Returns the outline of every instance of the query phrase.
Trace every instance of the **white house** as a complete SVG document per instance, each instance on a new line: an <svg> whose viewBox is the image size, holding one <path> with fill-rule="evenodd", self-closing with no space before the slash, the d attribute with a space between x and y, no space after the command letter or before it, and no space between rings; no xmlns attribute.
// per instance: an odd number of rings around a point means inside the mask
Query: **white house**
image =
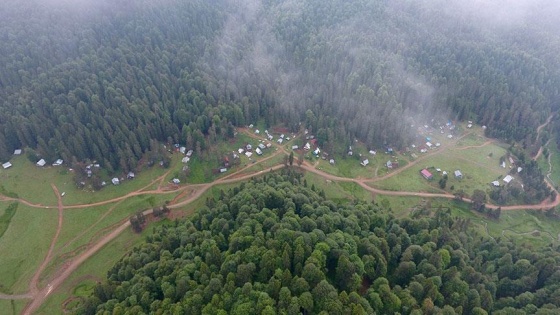
<svg viewBox="0 0 560 315"><path fill-rule="evenodd" d="M40 159L36 164L37 166L42 167L46 165L46 161L44 159Z"/></svg>
<svg viewBox="0 0 560 315"><path fill-rule="evenodd" d="M279 138L277 141L277 143L282 144L283 140L283 138Z"/></svg>
<svg viewBox="0 0 560 315"><path fill-rule="evenodd" d="M22 150L21 149L17 149L15 150L14 151L14 155L21 155L22 154Z"/></svg>
<svg viewBox="0 0 560 315"><path fill-rule="evenodd" d="M245 155L249 158L252 156L252 152L247 151L246 153L245 151Z"/></svg>
<svg viewBox="0 0 560 315"><path fill-rule="evenodd" d="M257 155L262 155L262 152L260 148L256 148L255 152L256 152Z"/></svg>
<svg viewBox="0 0 560 315"><path fill-rule="evenodd" d="M111 181L113 184L114 185L119 185L120 183L119 179L116 177L111 180Z"/></svg>
<svg viewBox="0 0 560 315"><path fill-rule="evenodd" d="M63 160L62 159L58 159L51 165L55 166L59 166L63 164Z"/></svg>
<svg viewBox="0 0 560 315"><path fill-rule="evenodd" d="M299 147L298 145L293 145L292 148L292 150L296 150L300 148Z"/></svg>
<svg viewBox="0 0 560 315"><path fill-rule="evenodd" d="M12 165L10 162L5 162L7 163L3 163L2 166L4 169L10 168Z"/></svg>
<svg viewBox="0 0 560 315"><path fill-rule="evenodd" d="M506 163L504 160L501 164L501 167L504 168L506 167Z"/></svg>
<svg viewBox="0 0 560 315"><path fill-rule="evenodd" d="M193 152L192 148L191 150L188 150L186 154L187 157L191 157L193 153Z"/></svg>
<svg viewBox="0 0 560 315"><path fill-rule="evenodd" d="M376 151L372 150L371 150L368 152L372 155L376 155Z"/></svg>
<svg viewBox="0 0 560 315"><path fill-rule="evenodd" d="M180 153L185 154L186 152L186 147L182 146L184 147L180 147L179 149Z"/></svg>
<svg viewBox="0 0 560 315"><path fill-rule="evenodd" d="M190 160L191 159L187 156L186 156L182 159L182 163L188 163Z"/></svg>
<svg viewBox="0 0 560 315"><path fill-rule="evenodd" d="M127 174L127 178L129 179L133 179L135 178L135 174L134 172L130 172Z"/></svg>
<svg viewBox="0 0 560 315"><path fill-rule="evenodd" d="M500 185L499 181L493 181L491 184L495 187L499 187Z"/></svg>
<svg viewBox="0 0 560 315"><path fill-rule="evenodd" d="M171 181L175 184L179 184L180 182L181 181L177 178L175 178Z"/></svg>
<svg viewBox="0 0 560 315"><path fill-rule="evenodd" d="M428 141L427 143L426 141L426 146L430 148L432 147L432 143Z"/></svg>
<svg viewBox="0 0 560 315"><path fill-rule="evenodd" d="M460 170L456 170L454 173L455 178L462 179L463 177L463 175Z"/></svg>
<svg viewBox="0 0 560 315"><path fill-rule="evenodd" d="M262 150L266 148L266 146L262 143L261 143L258 145L258 149L259 148Z"/></svg>
<svg viewBox="0 0 560 315"><path fill-rule="evenodd" d="M503 180L506 184L510 183L514 178L510 175L508 175L504 177Z"/></svg>
<svg viewBox="0 0 560 315"><path fill-rule="evenodd" d="M227 171L227 168L220 168L219 172L220 170L220 173L223 173Z"/></svg>
<svg viewBox="0 0 560 315"><path fill-rule="evenodd" d="M517 170L518 174L519 173L524 169L522 167L518 167Z"/></svg>
<svg viewBox="0 0 560 315"><path fill-rule="evenodd" d="M239 148L238 151L239 154L242 154L246 151L242 148Z"/></svg>
<svg viewBox="0 0 560 315"><path fill-rule="evenodd" d="M368 159L366 159L364 160L360 163L362 166L367 166L369 164L369 160Z"/></svg>
<svg viewBox="0 0 560 315"><path fill-rule="evenodd" d="M311 145L310 145L308 141L304 146L304 150L306 151L310 150Z"/></svg>
<svg viewBox="0 0 560 315"><path fill-rule="evenodd" d="M392 161L389 160L386 164L386 165L388 169L392 169L393 168Z"/></svg>
<svg viewBox="0 0 560 315"><path fill-rule="evenodd" d="M313 151L313 154L317 156L318 155L319 155L321 151L319 150L321 149L317 148Z"/></svg>
<svg viewBox="0 0 560 315"><path fill-rule="evenodd" d="M335 164L335 160L334 159L330 159L329 162L332 166L333 165Z"/></svg>
<svg viewBox="0 0 560 315"><path fill-rule="evenodd" d="M255 131L256 134L260 134L260 132L257 128Z"/></svg>

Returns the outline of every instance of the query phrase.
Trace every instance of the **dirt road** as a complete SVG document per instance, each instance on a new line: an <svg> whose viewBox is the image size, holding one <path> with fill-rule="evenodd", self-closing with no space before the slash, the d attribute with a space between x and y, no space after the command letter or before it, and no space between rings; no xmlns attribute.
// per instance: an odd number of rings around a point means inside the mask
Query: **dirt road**
<svg viewBox="0 0 560 315"><path fill-rule="evenodd" d="M178 198L176 203L172 204L168 208L179 208L187 205L197 199L209 189L216 185L239 182L267 172L285 167L283 164L278 165L253 173L242 175L244 171L253 166L270 159L280 154L287 154L285 148L272 143L277 150L271 155L254 164L250 164L224 177L218 179L211 183L186 185L175 190L166 190L162 187L164 179L167 174L159 177L143 188L113 199L88 204L64 206L58 190L55 186L51 185L58 200L58 226L46 256L42 263L35 273L30 283L30 289L28 293L15 295L0 294L0 299L33 299L24 309L23 314L31 314L37 310L51 293L57 290L60 286L79 266L130 226L130 222L126 220L117 225L110 233L102 237L91 244L87 244L87 250L71 259L63 270L50 280L46 287L39 289L38 285L41 275L53 257L53 251L62 227L64 210L73 209L80 209L118 202L133 196L148 194L160 194L183 193L190 189L191 193L184 199ZM373 183L394 176L407 169L417 164L428 157L444 152L448 148L442 148L429 153L411 162L402 168L384 176L371 179L358 179L341 177L326 173L305 162L299 167L304 170L318 175L329 180L343 182L354 182L366 190L379 195L420 197L429 198L443 198L452 199L457 198L451 193L431 193L421 192L391 191L379 189L369 186L368 183ZM527 205L505 206L501 207L502 210L509 210L532 209L539 210L557 206L560 202L560 197L552 201L548 199L537 205ZM35 208L54 208L49 206L33 204L21 199L11 198L4 196L0 196L1 200L11 200L18 201ZM155 183L159 183L157 189L153 190L147 189ZM486 208L499 208L495 205L486 204ZM152 210L145 210L143 214L150 214ZM260 138L246 131L253 138ZM467 198L462 199L467 202L472 202ZM488 145L490 141L481 145ZM545 126L539 126L540 130ZM461 137L454 141L458 141Z"/></svg>

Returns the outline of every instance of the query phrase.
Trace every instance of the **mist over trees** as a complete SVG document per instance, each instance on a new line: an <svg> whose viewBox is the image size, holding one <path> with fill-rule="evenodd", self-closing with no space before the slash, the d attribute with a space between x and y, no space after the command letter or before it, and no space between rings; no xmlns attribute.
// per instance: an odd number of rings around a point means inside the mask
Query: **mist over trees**
<svg viewBox="0 0 560 315"><path fill-rule="evenodd" d="M412 125L452 119L470 119L487 126L489 136L531 145L536 128L557 108L560 65L556 52L560 50L559 28L554 17L560 10L552 1L522 1L506 5L497 0L492 2L430 1L333 0L283 1L200 0L122 1L27 1L9 1L0 8L0 57L3 67L0 78L0 159L7 160L15 148L30 146L46 159L62 158L68 161L98 160L111 171L134 169L143 155L150 150L150 140L173 143L178 142L203 150L222 137L229 137L228 129L264 119L267 125L280 123L296 130L300 121L317 134L321 145L328 147L336 143L348 143L357 138L372 147L391 145L397 148L405 147L414 136Z"/></svg>

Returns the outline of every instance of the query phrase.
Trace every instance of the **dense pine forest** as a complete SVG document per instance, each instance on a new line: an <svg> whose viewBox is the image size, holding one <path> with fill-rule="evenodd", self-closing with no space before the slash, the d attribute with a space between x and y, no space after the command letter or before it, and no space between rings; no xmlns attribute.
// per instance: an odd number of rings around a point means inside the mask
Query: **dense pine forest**
<svg viewBox="0 0 560 315"><path fill-rule="evenodd" d="M305 1L177 0L64 1L6 0L0 8L0 111L0 160L7 161L15 148L30 147L32 153L51 161L61 158L69 162L97 161L111 172L134 170L140 161L154 146L152 142L181 143L202 152L215 142L232 136L234 127L264 120L266 125L281 124L296 131L301 121L318 136L319 144L334 152L336 143L347 144L358 138L371 147L391 146L402 148L410 143L415 125L452 119L471 120L487 127L487 135L530 146L534 143L536 127L558 108L560 81L560 38L555 20L560 10L553 0L522 1L500 6L501 1L477 1L471 6L460 1L310 0Z"/></svg>
<svg viewBox="0 0 560 315"><path fill-rule="evenodd" d="M549 247L536 248L517 246L506 239L495 239L480 235L466 219L451 217L449 209L419 209L409 217L398 219L376 204L362 203L337 204L324 198L324 192L308 186L300 174L287 171L280 174L269 174L222 193L217 200L211 199L189 220L157 228L144 244L134 249L117 263L108 273L108 281L95 286L93 296L85 300L77 310L77 314L165 314L395 314L557 314L560 310L560 255L557 248Z"/></svg>

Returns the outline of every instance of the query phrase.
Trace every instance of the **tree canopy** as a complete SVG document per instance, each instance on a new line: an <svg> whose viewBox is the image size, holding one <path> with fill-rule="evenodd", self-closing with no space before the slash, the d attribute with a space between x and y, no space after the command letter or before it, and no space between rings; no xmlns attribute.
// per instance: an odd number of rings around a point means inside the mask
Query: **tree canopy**
<svg viewBox="0 0 560 315"><path fill-rule="evenodd" d="M279 174L269 174L224 192L212 207L202 206L191 219L157 228L144 244L133 249L108 272L107 281L96 286L93 295L82 302L76 314L128 313L247 314L386 314L508 314L513 313L552 314L559 311L560 252L554 247L536 248L517 246L504 239L495 240L481 235L469 225L469 219L453 217L448 209L418 212L409 218L397 219L378 205L364 202L337 204L322 197L323 193L306 187L300 174L287 171Z"/></svg>
<svg viewBox="0 0 560 315"><path fill-rule="evenodd" d="M460 1L309 0L237 1L166 0L152 1L9 1L0 8L1 62L4 66L0 74L0 159L7 160L15 148L29 147L48 160L60 158L69 161L97 160L111 170L131 170L150 148L150 140L183 144L203 150L220 136L227 137L231 126L239 126L263 119L267 125L282 123L296 131L301 121L317 135L321 146L332 147L335 142L349 143L357 137L373 148L388 145L401 148L410 143L415 125L451 119L470 119L487 126L487 135L532 146L536 127L557 109L560 64L556 52L560 49L560 39L555 17L560 10L554 1L542 0L496 7L493 1L476 9Z"/></svg>

